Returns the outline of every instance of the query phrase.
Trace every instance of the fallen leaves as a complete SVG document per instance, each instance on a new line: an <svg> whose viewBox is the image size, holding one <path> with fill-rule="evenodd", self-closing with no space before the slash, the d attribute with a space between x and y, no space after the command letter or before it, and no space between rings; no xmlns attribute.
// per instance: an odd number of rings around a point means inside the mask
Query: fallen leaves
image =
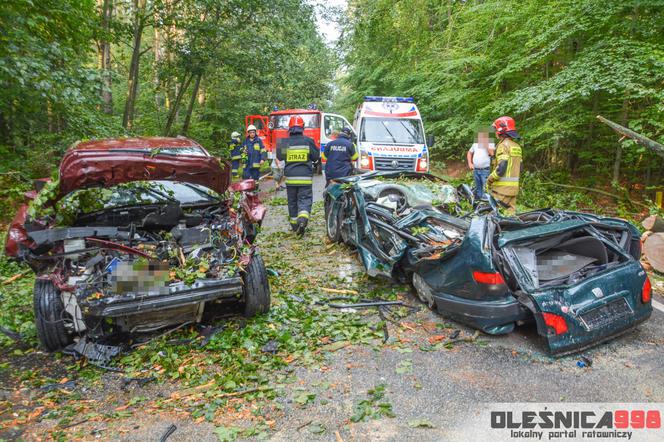
<svg viewBox="0 0 664 442"><path fill-rule="evenodd" d="M342 289L326 288L324 287L320 290L330 293L338 294L359 295L359 292L355 290L347 289Z"/></svg>
<svg viewBox="0 0 664 442"><path fill-rule="evenodd" d="M428 342L433 345L434 344L442 341L447 337L444 335L435 335L428 337Z"/></svg>
<svg viewBox="0 0 664 442"><path fill-rule="evenodd" d="M19 273L12 276L8 278L2 282L2 285L8 285L12 283L21 278L27 274L27 272L22 272L24 273Z"/></svg>
<svg viewBox="0 0 664 442"><path fill-rule="evenodd" d="M335 352L352 344L348 341L337 341L320 347L320 350L326 352Z"/></svg>
<svg viewBox="0 0 664 442"><path fill-rule="evenodd" d="M425 418L420 418L416 419L413 419L408 421L408 426L411 428L435 428L435 427L431 422L431 421Z"/></svg>

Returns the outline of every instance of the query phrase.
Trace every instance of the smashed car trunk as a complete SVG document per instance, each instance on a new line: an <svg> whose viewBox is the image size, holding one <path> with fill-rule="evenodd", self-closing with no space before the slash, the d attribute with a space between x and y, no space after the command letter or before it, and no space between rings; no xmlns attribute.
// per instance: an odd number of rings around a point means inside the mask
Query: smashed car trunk
<svg viewBox="0 0 664 442"><path fill-rule="evenodd" d="M538 221L532 221L522 228L506 231L499 235L497 243L509 267L508 280L521 302L531 310L535 317L539 333L544 337L550 353L562 354L592 345L617 335L647 319L651 313L651 306L642 297L645 286L649 284L645 272L633 255L639 256L638 232L632 229L624 222L569 212L540 211L522 215L526 219L537 216Z"/></svg>
<svg viewBox="0 0 664 442"><path fill-rule="evenodd" d="M649 283L639 262L640 248L638 229L623 220L599 217L594 215L545 209L522 214L510 218L499 216L492 200L475 202L467 188L455 188L429 174L373 173L341 179L339 184L328 186L326 198L326 218L328 235L332 241L343 241L356 248L368 274L386 276L412 283L420 300L444 315L492 334L512 332L515 325L534 320L551 353L561 354L595 344L623 332L648 318L652 309L649 300Z"/></svg>

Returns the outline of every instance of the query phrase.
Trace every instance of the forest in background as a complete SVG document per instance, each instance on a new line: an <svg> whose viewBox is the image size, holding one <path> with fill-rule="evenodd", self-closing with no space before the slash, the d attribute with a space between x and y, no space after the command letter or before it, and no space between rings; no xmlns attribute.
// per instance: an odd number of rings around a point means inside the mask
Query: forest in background
<svg viewBox="0 0 664 442"><path fill-rule="evenodd" d="M340 45L347 70L336 104L338 110L350 114L363 95L402 95L415 96L428 131L437 137L433 157L439 161L462 160L476 130L488 126L498 115L514 116L523 139L526 169L562 183L575 179L591 187L612 183L619 191L642 190L662 184L664 177L664 160L628 138L619 142L620 136L596 120L595 116L600 114L660 142L664 141L664 3L658 0L607 1L603 0L564 1L521 0L350 0Z"/></svg>
<svg viewBox="0 0 664 442"><path fill-rule="evenodd" d="M131 135L188 135L222 156L230 131L242 129L245 114L269 112L273 107L300 107L316 102L322 109L339 111L350 118L364 95L413 95L420 106L427 132L437 137L431 155L440 164L462 159L475 131L502 115L513 115L522 134L526 160L522 201L532 206L555 206L594 210L602 206L592 193L539 185L543 183L565 183L606 190L620 196L617 214L634 215L645 209L631 201L638 200L649 206L654 189L660 189L664 180L663 159L628 139L623 139L594 118L598 113L662 143L664 134L664 4L658 0L599 1L485 0L349 0L347 11L338 17L341 37L335 48L326 45L317 28L314 0L13 0L0 2L0 210L6 220L32 178L50 175L67 147L76 140Z"/></svg>
<svg viewBox="0 0 664 442"><path fill-rule="evenodd" d="M223 154L232 130L242 130L245 113L265 113L275 105L302 106L331 100L335 53L328 49L316 28L314 6L299 0L13 0L0 2L0 168L4 188L10 188L26 178L49 175L66 148L76 140L127 135L189 135L217 154Z"/></svg>

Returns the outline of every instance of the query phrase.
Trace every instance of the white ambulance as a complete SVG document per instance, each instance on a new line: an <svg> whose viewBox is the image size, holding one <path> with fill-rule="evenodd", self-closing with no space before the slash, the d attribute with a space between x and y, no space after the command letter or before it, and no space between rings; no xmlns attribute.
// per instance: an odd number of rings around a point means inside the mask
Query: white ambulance
<svg viewBox="0 0 664 442"><path fill-rule="evenodd" d="M353 126L357 135L357 144L359 155L356 167L363 171L390 171L397 170L421 172L429 172L429 149L433 144L433 136L427 140L419 111L412 97L397 97L365 96L363 102L358 108L355 114Z"/></svg>

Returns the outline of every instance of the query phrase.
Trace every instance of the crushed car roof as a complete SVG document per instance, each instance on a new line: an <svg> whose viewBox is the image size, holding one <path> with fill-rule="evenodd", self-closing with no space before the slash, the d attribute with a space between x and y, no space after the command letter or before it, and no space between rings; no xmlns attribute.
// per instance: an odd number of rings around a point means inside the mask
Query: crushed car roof
<svg viewBox="0 0 664 442"><path fill-rule="evenodd" d="M93 149L105 150L118 149L152 149L169 147L170 148L183 148L195 146L200 147L200 144L191 139L184 137L119 137L121 138L81 141L72 146L72 150Z"/></svg>
<svg viewBox="0 0 664 442"><path fill-rule="evenodd" d="M210 155L204 148L194 141L183 137L174 138L158 137L139 137L135 138L122 138L81 142L75 145L66 152L60 165L60 185L59 198L76 189L99 186L105 187L133 181L154 180L170 180L202 185L219 193L225 192L230 182L230 168L228 163Z"/></svg>

